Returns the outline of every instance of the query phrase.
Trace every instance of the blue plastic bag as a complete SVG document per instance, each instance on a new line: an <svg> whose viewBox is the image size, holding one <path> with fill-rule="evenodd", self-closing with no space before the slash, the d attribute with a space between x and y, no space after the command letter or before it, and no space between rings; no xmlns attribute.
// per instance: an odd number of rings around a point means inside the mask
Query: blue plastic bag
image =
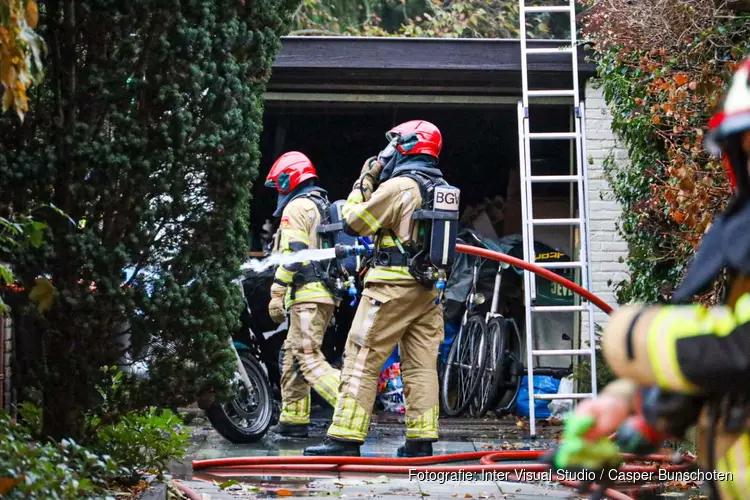
<svg viewBox="0 0 750 500"><path fill-rule="evenodd" d="M460 329L460 322L455 323L446 323L444 329L444 336L445 334L444 342L440 345L439 350L439 355L442 362L446 362L450 349L455 338L457 334Z"/></svg>
<svg viewBox="0 0 750 500"><path fill-rule="evenodd" d="M560 380L549 376L534 376L533 378L535 395L546 394L557 394L560 383ZM529 404L528 379L525 375L521 382L521 386L518 394L516 408L515 412L517 416L526 417L530 417ZM535 399L535 419L541 419L550 418L551 412L548 407L550 400L543 400Z"/></svg>
<svg viewBox="0 0 750 500"><path fill-rule="evenodd" d="M396 363L400 361L398 346L395 346L394 350L387 360L385 361L383 366L381 369L381 373L385 371L390 367Z"/></svg>

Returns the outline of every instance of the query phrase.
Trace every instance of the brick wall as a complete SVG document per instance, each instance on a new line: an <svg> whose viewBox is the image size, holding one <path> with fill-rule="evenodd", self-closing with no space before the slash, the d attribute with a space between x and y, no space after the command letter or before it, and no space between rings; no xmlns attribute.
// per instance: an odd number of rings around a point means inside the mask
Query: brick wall
<svg viewBox="0 0 750 500"><path fill-rule="evenodd" d="M604 177L603 162L611 153L618 162L627 161L627 152L618 141L611 129L611 118L601 90L594 88L593 81L588 81L585 89L588 189L591 246L590 251L592 280L591 291L614 307L616 303L613 287L608 282L616 283L627 277L627 266L623 263L619 263L618 258L627 256L627 244L618 233L615 224L621 213L620 205L614 199L611 188ZM607 319L607 315L597 310L594 319L595 323L605 326ZM584 343L588 330L584 322Z"/></svg>

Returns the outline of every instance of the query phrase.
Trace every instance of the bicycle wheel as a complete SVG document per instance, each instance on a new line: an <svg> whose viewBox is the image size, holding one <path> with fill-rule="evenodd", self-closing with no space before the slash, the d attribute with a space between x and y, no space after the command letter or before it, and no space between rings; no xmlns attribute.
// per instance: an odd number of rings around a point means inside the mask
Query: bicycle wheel
<svg viewBox="0 0 750 500"><path fill-rule="evenodd" d="M498 392L503 381L506 364L506 351L508 344L508 331L504 317L495 317L490 320L487 326L487 359L475 397L470 409L472 416L480 418L486 415L489 410L495 408L498 401Z"/></svg>
<svg viewBox="0 0 750 500"><path fill-rule="evenodd" d="M486 359L486 323L481 316L471 316L462 327L453 342L445 364L441 386L441 404L446 414L450 416L457 416L463 413L472 401L474 394L479 383Z"/></svg>
<svg viewBox="0 0 750 500"><path fill-rule="evenodd" d="M524 366L521 360L521 336L516 323L511 319L505 319L506 332L508 333L503 365L503 375L501 380L498 384L494 406L496 415L501 416L509 413L513 411L520 389L522 379L524 375Z"/></svg>

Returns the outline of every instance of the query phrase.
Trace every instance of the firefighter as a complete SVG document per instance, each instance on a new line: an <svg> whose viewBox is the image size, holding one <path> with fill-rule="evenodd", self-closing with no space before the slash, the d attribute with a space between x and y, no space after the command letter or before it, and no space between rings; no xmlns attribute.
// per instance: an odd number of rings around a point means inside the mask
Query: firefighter
<svg viewBox="0 0 750 500"><path fill-rule="evenodd" d="M750 428L748 424L750 401L747 380L750 371L750 213L750 58L738 69L720 112L711 119L706 139L708 150L722 157L735 194L728 208L711 226L673 299L675 305L640 306L632 305L620 309L612 315L603 336L602 348L606 359L619 379L608 386L598 398L581 403L574 412L575 417L593 417L594 423L585 435L586 439L599 440L617 430L634 409L635 396L646 388L653 388L659 395L643 413L650 425L663 425L669 430L666 434L679 439L690 426L697 424L699 433L698 446L702 471L732 473L732 481L712 481L714 498L745 498L750 487ZM709 308L689 303L692 297L704 291L725 271L729 279L729 292L723 305Z"/></svg>
<svg viewBox="0 0 750 500"><path fill-rule="evenodd" d="M437 368L438 347L444 339L442 306L436 300L438 293L435 288L414 278L413 263L408 256L418 254L419 224L412 220L412 214L423 206L422 189L432 182L444 182L437 164L442 145L441 133L435 125L422 120L405 122L386 133L390 145L378 155L366 161L343 209L346 234L375 237L375 257L366 275L362 297L348 336L338 402L327 436L321 445L306 448L304 455L358 456L360 447L367 437L381 368L398 343L406 404L406 444L398 449L399 457L432 456L432 443L438 440L438 416L439 410Z"/></svg>
<svg viewBox="0 0 750 500"><path fill-rule="evenodd" d="M306 437L310 420L310 387L332 405L336 404L340 372L329 365L321 351L322 341L337 304L323 277L321 265L316 262L282 264L277 268L271 290L271 299L268 307L271 318L277 323L283 323L289 314L289 328L283 347L283 363L281 379L282 407L279 423L274 429L278 434L288 437ZM281 216L280 226L275 238L274 252L289 253L318 247L317 229L328 206L327 192L317 185L317 173L311 161L301 152L287 152L277 159L267 177L265 185L278 191L278 202L274 217Z"/></svg>

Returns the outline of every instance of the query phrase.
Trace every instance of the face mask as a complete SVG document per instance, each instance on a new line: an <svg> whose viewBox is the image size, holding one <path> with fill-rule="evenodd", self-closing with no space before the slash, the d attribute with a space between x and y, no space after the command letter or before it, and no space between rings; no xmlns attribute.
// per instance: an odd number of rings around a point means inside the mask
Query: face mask
<svg viewBox="0 0 750 500"><path fill-rule="evenodd" d="M397 153L396 146L396 140L392 140L385 149L378 154L378 162L385 166Z"/></svg>

